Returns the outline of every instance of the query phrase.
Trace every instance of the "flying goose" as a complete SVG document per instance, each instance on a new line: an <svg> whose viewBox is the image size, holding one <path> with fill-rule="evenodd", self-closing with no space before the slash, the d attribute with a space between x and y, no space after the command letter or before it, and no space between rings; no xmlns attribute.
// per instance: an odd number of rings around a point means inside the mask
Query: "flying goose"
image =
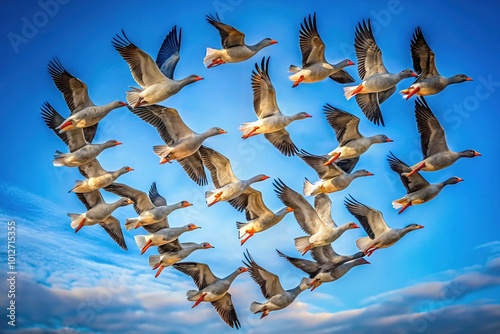
<svg viewBox="0 0 500 334"><path fill-rule="evenodd" d="M131 198L134 202L134 208L138 215L138 217L126 219L125 227L128 230L145 225L149 225L157 223L166 218L169 214L178 209L185 208L192 205L192 204L186 201L181 201L172 205L167 205L166 202L162 205L155 205L148 195L146 193L124 184L116 182L104 188L105 190L127 198Z"/></svg>
<svg viewBox="0 0 500 334"><path fill-rule="evenodd" d="M207 264L192 262L182 262L173 264L174 268L191 277L199 290L189 290L186 294L189 301L196 301L192 308L203 302L210 302L214 307L220 316L231 328L235 327L237 330L241 326L236 313L231 297L228 291L232 283L237 276L249 270L245 267L240 267L224 278L220 278L214 275Z"/></svg>
<svg viewBox="0 0 500 334"><path fill-rule="evenodd" d="M426 171L436 171L447 167L453 164L460 158L465 157L470 158L482 155L478 152L470 149L459 152L451 151L448 147L446 140L445 131L423 97L415 99L415 114L417 123L417 127L420 135L421 146L424 159L409 168L413 169L408 176L410 176L421 170Z"/></svg>
<svg viewBox="0 0 500 334"><path fill-rule="evenodd" d="M316 13L311 17L309 14L308 19L304 18L304 22L300 24L299 39L299 44L302 56L302 68L294 65L290 65L289 72L295 73L288 78L295 83L291 87L295 87L302 83L312 83L321 81L329 77L333 80L342 84L354 82L354 79L343 69L347 66L355 65L351 60L345 59L335 64L328 63L325 58L325 45L318 32L316 21Z"/></svg>
<svg viewBox="0 0 500 334"><path fill-rule="evenodd" d="M378 125L381 124L384 126L384 120L379 106L395 92L397 83L404 79L418 76L410 69L406 69L398 73L389 73L385 67L382 58L382 53L375 40L369 19L367 23L363 20L356 28L354 45L358 63L358 72L362 81L360 85L344 87L344 95L348 100L354 95L358 104L367 118L372 122Z"/></svg>
<svg viewBox="0 0 500 334"><path fill-rule="evenodd" d="M337 140L339 143L338 147L327 154L332 157L324 164L327 165L338 159L348 159L358 157L367 151L373 144L390 142L394 141L385 135L381 134L369 137L365 137L359 132L358 128L360 120L359 118L349 113L334 107L327 103L323 108L328 124L334 129Z"/></svg>
<svg viewBox="0 0 500 334"><path fill-rule="evenodd" d="M249 269L250 276L260 287L262 294L268 300L264 303L252 302L250 306L250 311L255 314L258 313L262 313L261 319L268 315L270 312L279 310L287 307L294 301L301 292L311 287L311 279L306 278L302 278L298 286L288 290L284 290L281 284L278 276L268 271L256 263L248 251L244 254L246 262L242 261Z"/></svg>
<svg viewBox="0 0 500 334"><path fill-rule="evenodd" d="M231 26L221 22L221 21L217 13L215 16L211 14L206 17L209 24L215 27L219 32L223 49L217 50L218 49L207 48L205 57L203 61L206 67L209 68L217 66L226 63L233 63L245 61L255 55L259 51L265 47L276 43L278 42L267 37L254 45L245 45L245 34Z"/></svg>
<svg viewBox="0 0 500 334"><path fill-rule="evenodd" d="M113 38L112 43L113 47L117 50L127 63L129 65L130 71L134 79L141 88L133 88L125 94L129 105L135 108L142 105L151 105L163 101L176 94L184 87L195 82L204 79L196 74L190 75L183 79L179 80L173 79L173 71L177 62L175 61L169 63L169 68L166 72L170 77L163 73L153 59L146 53L131 42L122 29L122 35L117 35ZM167 37L171 37L173 43L178 43L176 53L180 48L180 38L176 37L175 30L172 30Z"/></svg>
<svg viewBox="0 0 500 334"><path fill-rule="evenodd" d="M269 178L268 176L261 174L255 176L249 179L243 180L237 179L232 170L230 162L228 158L213 149L201 146L200 151L204 165L209 169L215 189L211 191L206 191L205 196L206 202L209 207L221 201L228 201L230 205L239 211L243 211L247 207L249 195L257 191L249 186L253 183L265 180Z"/></svg>
<svg viewBox="0 0 500 334"><path fill-rule="evenodd" d="M410 46L414 69L419 75L416 81L408 88L400 91L404 98L407 100L414 95L421 96L433 95L438 93L445 89L448 85L472 80L473 79L464 74L458 74L451 77L443 77L437 70L435 62L435 54L430 48L425 39L420 27L417 27L413 36Z"/></svg>
<svg viewBox="0 0 500 334"><path fill-rule="evenodd" d="M387 159L391 169L399 175L402 182L408 193L402 198L393 201L392 204L395 209L400 209L399 214L406 210L409 206L422 204L431 200L437 196L446 185L455 184L464 180L454 176L440 183L434 184L430 184L418 173L414 173L409 166L397 158L391 153Z"/></svg>
<svg viewBox="0 0 500 334"><path fill-rule="evenodd" d="M259 120L245 123L239 128L243 134L242 138L245 139L260 134L264 134L265 138L283 154L287 156L293 155L297 152L297 148L292 141L288 132L285 127L293 121L313 117L305 112L301 112L290 116L282 114L277 104L276 97L276 93L269 76L268 71L268 67L270 58L263 58L260 69L257 63L254 65L256 70L252 72L253 103L255 112Z"/></svg>
<svg viewBox="0 0 500 334"><path fill-rule="evenodd" d="M369 256L376 250L380 248L386 248L393 245L409 232L423 228L424 226L416 224L411 224L401 229L395 228L390 228L386 223L381 212L365 205L356 200L351 196L345 199L344 203L348 211L360 222L368 236L369 237L363 237L356 240L356 247L366 255Z"/></svg>
<svg viewBox="0 0 500 334"><path fill-rule="evenodd" d="M332 202L326 194L320 194L315 196L314 205L314 209L304 197L287 186L279 179L274 182L275 191L282 202L287 206L292 208L295 217L302 230L309 235L300 237L294 239L296 249L303 255L308 251L314 248L330 244L337 239L348 229L360 228L353 221L338 227L331 217L331 206Z"/></svg>

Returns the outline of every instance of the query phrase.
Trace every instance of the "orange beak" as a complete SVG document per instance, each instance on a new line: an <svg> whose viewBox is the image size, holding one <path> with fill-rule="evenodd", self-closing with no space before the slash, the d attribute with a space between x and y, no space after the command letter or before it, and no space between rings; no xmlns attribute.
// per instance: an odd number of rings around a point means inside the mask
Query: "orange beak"
<svg viewBox="0 0 500 334"><path fill-rule="evenodd" d="M271 44L276 44L279 42L275 40L271 40L270 44L273 45Z"/></svg>
<svg viewBox="0 0 500 334"><path fill-rule="evenodd" d="M265 175L263 176L262 176L261 180L265 180L271 177L268 177L270 176Z"/></svg>
<svg viewBox="0 0 500 334"><path fill-rule="evenodd" d="M286 210L288 212L292 212L295 210L293 208L289 207L287 207Z"/></svg>
<svg viewBox="0 0 500 334"><path fill-rule="evenodd" d="M473 81L473 79L469 77L468 77L464 80L469 81Z"/></svg>
<svg viewBox="0 0 500 334"><path fill-rule="evenodd" d="M393 142L393 140L389 138L385 141L388 142Z"/></svg>
<svg viewBox="0 0 500 334"><path fill-rule="evenodd" d="M476 152L475 151L474 156L482 156L482 154L478 152Z"/></svg>

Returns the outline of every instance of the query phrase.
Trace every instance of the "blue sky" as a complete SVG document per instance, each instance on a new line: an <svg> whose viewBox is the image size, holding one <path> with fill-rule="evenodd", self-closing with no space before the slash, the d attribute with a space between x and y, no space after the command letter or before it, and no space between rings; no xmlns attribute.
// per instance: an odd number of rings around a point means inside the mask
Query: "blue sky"
<svg viewBox="0 0 500 334"><path fill-rule="evenodd" d="M331 195L333 219L339 224L354 220L341 203L347 194L382 211L389 225L400 228L410 223L425 224L425 229L412 233L390 249L380 250L369 258L371 265L357 267L337 282L324 284L312 293L306 290L292 306L261 320L247 310L252 301L265 301L257 286L246 273L238 277L230 290L244 333L301 332L327 333L340 332L442 333L444 328L454 333L491 332L500 327L500 232L493 214L499 183L493 169L500 160L498 145L498 91L500 83L496 37L498 4L457 1L450 5L428 1L360 1L356 2L298 1L279 2L234 0L165 2L62 1L48 8L43 0L4 3L1 50L3 61L3 129L0 133L4 163L0 164L0 222L17 221L18 272L18 330L32 333L75 333L79 332L130 333L147 330L151 333L231 332L210 305L203 304L192 310L184 292L195 287L191 279L169 267L155 280L145 255L141 256L132 237L140 231L124 231L129 251L124 253L99 227L86 227L75 235L66 212L84 212L84 207L69 190L80 176L76 169L53 167L51 158L55 150L67 151L63 143L43 124L39 109L46 100L63 116L69 114L63 99L53 84L47 70L48 61L56 55L68 71L88 84L91 99L99 105L124 98L129 85L135 85L125 62L111 46L112 37L123 29L132 42L154 57L167 32L176 24L183 32L181 57L174 76L179 79L193 73L205 77L161 104L176 108L188 126L198 133L216 125L229 133L208 139L206 144L230 158L237 177L248 178L263 172L272 178L255 185L273 212L284 206L273 193L272 179L279 177L294 190L301 191L304 177L316 180L316 174L301 159L284 157L261 136L242 141L238 126L243 122L255 120L250 79L254 63L270 55L270 74L282 113L308 112L314 118L295 122L288 129L296 145L314 154L325 154L338 144L321 111L326 102L361 117L360 131L367 135L385 133L395 142L374 146L361 158L357 168L370 170L376 176L355 180L348 189ZM406 101L396 94L382 105L386 128L377 127L365 119L356 103L343 97L342 86L330 80L291 89L287 71L290 64L301 65L297 31L304 17L317 11L318 28L326 47L326 58L334 63L348 57L356 63L353 47L354 29L359 21L370 18L387 70L394 72L411 67L409 44L414 29L419 25L436 56L437 67L442 75L468 74L474 81L452 86L426 100L446 130L449 147L457 151L472 148L484 155L474 159L463 159L445 170L423 174L432 184L456 175L466 181L446 188L434 201L410 208L401 215L391 208L391 201L404 195L404 188L385 160L389 150L409 164L422 158L414 116L414 100ZM114 170L128 164L136 170L121 177L119 181L146 191L154 180L169 203L188 199L194 206L171 214L170 222L174 227L193 222L203 228L182 237L181 241L210 242L216 248L194 253L188 260L208 263L216 275L224 277L240 265L244 247L240 247L234 222L245 218L224 202L207 209L202 194L214 186L199 187L190 180L178 164L161 165L151 146L163 143L155 130L122 107L101 121L95 143L115 138L124 144L106 151L98 158L105 169ZM297 257L292 238L304 234L290 214L274 229L256 235L245 244L259 264L280 276L285 289L296 286L303 274L278 257L274 248ZM202 63L206 47L220 47L220 37L204 16L217 11L222 20L245 32L250 45L268 36L279 41L244 63L230 64L207 70ZM355 240L365 234L361 229L346 232L333 246L340 254L356 253ZM120 221L135 215L131 206L115 211ZM0 300L4 308L6 285L2 279ZM7 226L1 225L0 237L6 241ZM354 65L346 70L360 82ZM412 84L409 78L398 85L398 90ZM102 193L109 202L116 198L113 194ZM1 323L2 332L8 329L4 318ZM26 22L38 24L30 31Z"/></svg>

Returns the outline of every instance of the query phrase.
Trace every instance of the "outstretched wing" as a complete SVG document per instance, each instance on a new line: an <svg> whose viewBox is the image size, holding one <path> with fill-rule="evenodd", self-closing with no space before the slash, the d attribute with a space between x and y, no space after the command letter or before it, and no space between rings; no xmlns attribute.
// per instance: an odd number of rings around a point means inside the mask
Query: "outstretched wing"
<svg viewBox="0 0 500 334"><path fill-rule="evenodd" d="M413 38L410 44L411 54L413 63L413 67L415 71L419 76L417 80L440 75L435 65L435 57L434 53L430 48L426 41L420 28L421 27L417 27L414 34L413 33Z"/></svg>
<svg viewBox="0 0 500 334"><path fill-rule="evenodd" d="M317 30L316 18L316 14L315 12L312 18L309 14L308 19L304 18L304 22L301 24L301 28L299 32L299 44L302 55L302 67L305 67L311 64L316 63L325 63L326 61L324 57L325 45L322 40Z"/></svg>
<svg viewBox="0 0 500 334"><path fill-rule="evenodd" d="M209 170L215 187L220 188L226 184L239 181L235 176L232 170L231 165L229 159L220 153L212 149L205 146L201 146L199 150L204 164Z"/></svg>
<svg viewBox="0 0 500 334"><path fill-rule="evenodd" d="M231 26L221 22L217 13L215 17L211 14L206 17L208 22L216 28L219 32L221 39L221 44L224 49L227 49L236 46L241 46L245 45L244 40L245 35L243 33Z"/></svg>
<svg viewBox="0 0 500 334"><path fill-rule="evenodd" d="M279 256L284 258L290 263L297 268L301 270L310 275L310 278L312 278L311 275L312 275L318 271L320 265L316 262L299 258L296 258L290 257L284 254L278 250L275 250L278 252ZM312 248L315 249L317 248Z"/></svg>
<svg viewBox="0 0 500 334"><path fill-rule="evenodd" d="M161 72L168 78L173 79L173 76L175 68L180 59L180 55L181 37L182 30L179 28L179 34L177 34L177 29L175 25L170 32L166 36L158 52L156 59L156 63Z"/></svg>
<svg viewBox="0 0 500 334"><path fill-rule="evenodd" d="M346 198L344 202L347 209L361 224L368 235L371 239L375 239L376 237L390 229L387 225L383 217L381 212L365 205L356 200L350 195L350 198Z"/></svg>
<svg viewBox="0 0 500 334"><path fill-rule="evenodd" d="M123 232L121 228L120 223L116 218L112 216L108 216L106 219L100 222L99 223L113 240L124 250L128 250L123 234Z"/></svg>
<svg viewBox="0 0 500 334"><path fill-rule="evenodd" d="M329 160L330 157L313 155L303 150L301 150L297 155L312 168L317 172L319 179L330 179L338 176L344 173L342 169L338 167L335 162L325 166L324 164Z"/></svg>
<svg viewBox="0 0 500 334"><path fill-rule="evenodd" d="M277 114L282 115L278 107L276 99L276 93L269 76L268 71L268 67L270 58L263 57L260 68L256 62L255 66L255 70L252 71L251 83L253 92L253 104L256 115L260 119L268 117Z"/></svg>
<svg viewBox="0 0 500 334"><path fill-rule="evenodd" d="M417 123L417 127L420 135L422 152L425 159L430 156L439 153L449 151L449 149L446 140L445 132L438 120L431 110L424 98L418 97L415 102L415 114Z"/></svg>
<svg viewBox="0 0 500 334"><path fill-rule="evenodd" d="M211 302L214 307L221 318L225 322L232 328L234 327L238 330L241 326L239 321L231 298L231 294L227 292L223 297L215 301Z"/></svg>
<svg viewBox="0 0 500 334"><path fill-rule="evenodd" d="M354 95L359 106L364 114L367 118L369 120L375 124L385 126L383 117L381 113L380 106L387 99L395 92L396 88L395 85L387 90L375 93L361 94Z"/></svg>
<svg viewBox="0 0 500 334"><path fill-rule="evenodd" d="M294 209L293 213L299 225L303 231L311 235L315 234L321 227L324 224L318 214L304 197L287 186L278 178L274 183L276 193L280 199L285 205Z"/></svg>
<svg viewBox="0 0 500 334"><path fill-rule="evenodd" d="M280 284L279 277L263 268L254 261L248 250L244 255L246 262L242 261L249 269L249 273L252 278L260 287L261 291L263 295L266 299L270 299L273 295L283 294L285 291Z"/></svg>
<svg viewBox="0 0 500 334"><path fill-rule="evenodd" d="M387 73L387 71L382 60L382 53L374 38L370 20L367 23L363 20L356 28L354 45L358 63L358 72L361 79L363 80L376 74Z"/></svg>
<svg viewBox="0 0 500 334"><path fill-rule="evenodd" d="M173 267L178 270L191 277L194 281L199 290L203 289L214 282L218 279L211 271L208 265L203 263L191 262L181 262L173 264Z"/></svg>
<svg viewBox="0 0 500 334"><path fill-rule="evenodd" d="M164 81L165 77L151 57L146 53L131 42L122 29L122 36L117 34L113 39L112 42L113 47L117 50L127 63L129 66L130 71L135 81L143 88L144 88L158 82Z"/></svg>
<svg viewBox="0 0 500 334"><path fill-rule="evenodd" d="M104 188L107 191L117 194L117 195L131 199L134 203L133 205L136 212L140 214L145 211L152 209L155 207L146 193L134 188L124 184L115 182L108 186Z"/></svg>
<svg viewBox="0 0 500 334"><path fill-rule="evenodd" d="M70 74L62 65L58 58L54 58L49 62L48 69L53 81L57 88L63 95L66 103L72 114L87 107L95 106L89 97L87 85L82 81Z"/></svg>
<svg viewBox="0 0 500 334"><path fill-rule="evenodd" d="M412 169L402 161L395 156L391 151L390 154L387 158L391 169L399 175L402 182L408 193L414 192L428 186L429 184L418 172L408 177L407 174L412 172Z"/></svg>
<svg viewBox="0 0 500 334"><path fill-rule="evenodd" d="M336 108L329 104L326 104L323 108L328 123L334 130L336 134L336 137L341 147L343 146L348 142L352 140L358 139L362 137L358 130L359 118L351 114L340 109Z"/></svg>

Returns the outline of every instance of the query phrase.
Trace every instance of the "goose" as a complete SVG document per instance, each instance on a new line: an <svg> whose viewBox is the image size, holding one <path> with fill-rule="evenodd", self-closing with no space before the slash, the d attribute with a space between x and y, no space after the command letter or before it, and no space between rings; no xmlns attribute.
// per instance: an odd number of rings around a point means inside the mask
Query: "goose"
<svg viewBox="0 0 500 334"><path fill-rule="evenodd" d="M79 128L75 129L62 133L57 129L58 125L65 119L52 107L51 103L45 102L44 103L41 108L41 116L48 128L54 132L68 147L70 152L73 152L79 149L92 142L95 136L97 128L97 124L91 127L85 128L83 129Z"/></svg>
<svg viewBox="0 0 500 334"><path fill-rule="evenodd" d="M146 235L138 235L134 236L137 245L141 250L141 255L145 253L151 246L158 246L162 253L169 251L176 251L180 249L180 245L177 240L180 235L186 232L195 230L202 227L199 227L194 224L188 224L182 227L170 227L168 221L167 216L161 220L159 222L141 226L150 234ZM161 195L160 195L157 189L156 182L153 182L148 193L149 200L156 207L163 207L167 206L167 200ZM164 248L162 247L167 244L171 244Z"/></svg>
<svg viewBox="0 0 500 334"><path fill-rule="evenodd" d="M53 165L57 167L65 166L70 167L76 167L90 162L94 160L103 150L123 144L116 140L109 140L105 142L100 144L93 144L87 143L82 147L74 151L68 153L64 153L58 150L55 151L53 162Z"/></svg>
<svg viewBox="0 0 500 334"><path fill-rule="evenodd" d="M276 250L278 255L285 258L295 266L300 269L302 263L303 264L309 266L313 265L318 268L324 264L338 266L352 260L354 260L365 256L364 252L358 252L352 255L341 255L336 252L333 248L331 244L311 249L311 255L315 262L309 260L305 260L300 258L294 258L287 256L278 250ZM289 260L293 260L293 264L291 261Z"/></svg>
<svg viewBox="0 0 500 334"><path fill-rule="evenodd" d="M276 93L269 76L268 69L270 58L265 59L265 56L261 62L261 68L255 63L255 71L252 71L252 86L254 99L253 100L254 109L256 114L259 119L257 121L244 123L239 129L243 132L242 138L245 139L260 134L264 134L265 138L283 154L287 156L295 155L297 149L285 127L293 121L313 117L305 112L301 112L290 116L282 114L277 104L276 97Z"/></svg>
<svg viewBox="0 0 500 334"><path fill-rule="evenodd" d="M362 136L358 129L360 119L357 117L349 113L334 107L329 104L326 104L323 109L329 125L334 129L339 146L327 154L332 157L324 164L326 165L330 164L338 159L340 160L354 158L358 157L367 151L373 144L392 142L394 141L383 134L367 137Z"/></svg>
<svg viewBox="0 0 500 334"><path fill-rule="evenodd" d="M323 283L334 281L338 280L354 267L359 265L370 264L367 260L363 259L364 253L359 252L352 256L342 256L337 255L337 257L341 257L342 259L336 263L330 260L323 262L318 261L316 262L299 258L290 257L277 250L278 254L297 268L307 273L312 280L311 285L311 291L313 291ZM322 252L322 248L329 247L334 252L330 245L319 247Z"/></svg>
<svg viewBox="0 0 500 334"><path fill-rule="evenodd" d="M173 264L174 268L191 277L199 290L189 290L186 294L189 301L196 301L192 308L194 308L202 302L210 302L214 307L221 318L225 322L232 328L239 329L240 325L232 300L231 295L228 291L235 278L249 269L245 267L240 267L224 278L220 278L214 275L207 264L192 262L182 262Z"/></svg>
<svg viewBox="0 0 500 334"><path fill-rule="evenodd" d="M206 202L209 207L221 201L228 201L230 205L239 211L243 211L248 205L248 199L249 195L257 191L250 186L253 183L262 181L268 179L269 176L262 174L257 175L249 179L241 180L235 176L228 158L213 149L201 146L200 151L204 165L209 169L213 183L216 188L215 190L207 191L205 195Z"/></svg>
<svg viewBox="0 0 500 334"><path fill-rule="evenodd" d="M248 196L248 203L245 209L246 217L248 221L246 223L240 222L236 222L239 238L245 237L240 244L242 245L256 233L262 232L276 225L289 213L294 210L290 207L285 207L274 213L264 204L261 191L255 191Z"/></svg>
<svg viewBox="0 0 500 334"><path fill-rule="evenodd" d="M65 132L74 128L85 128L96 124L104 118L108 114L112 111L118 108L123 106L127 106L127 104L123 102L119 101L115 101L108 104L101 106L88 107L84 109L74 113L63 121L58 127L60 132Z"/></svg>
<svg viewBox="0 0 500 334"><path fill-rule="evenodd" d="M117 170L112 172L104 170L100 164L97 159L91 161L78 167L81 174L88 178L85 180L77 180L73 188L67 192L83 193L92 191L103 188L109 185L114 182L117 178L124 174L134 170L132 167L125 166Z"/></svg>
<svg viewBox="0 0 500 334"><path fill-rule="evenodd" d="M158 145L153 147L153 151L160 157L161 164L175 160L181 160L190 156L196 153L202 144L207 138L218 135L228 133L219 127L213 127L204 132L199 134L194 132L184 123L176 109L164 107L159 105L154 105L146 107L130 110L141 118L154 119L152 113L163 122L164 130L158 126L157 130L162 130L167 132L162 137L171 137L166 145Z"/></svg>
<svg viewBox="0 0 500 334"><path fill-rule="evenodd" d="M301 83L312 83L321 81L329 77L333 80L342 84L354 82L354 79L343 69L347 66L355 65L351 60L345 59L335 64L331 64L327 62L324 55L325 51L325 45L320 36L317 29L316 18L316 13L315 12L312 18L309 14L308 19L304 18L304 22L300 24L299 38L299 42L302 58L302 68L294 65L290 66L289 71L295 74L288 77L293 83L292 87L296 87Z"/></svg>
<svg viewBox="0 0 500 334"><path fill-rule="evenodd" d="M319 194L315 196L314 205L314 209L304 197L287 186L278 178L274 183L275 191L282 202L287 206L292 208L295 217L301 229L309 235L300 237L294 239L296 249L303 255L308 251L314 248L330 244L337 239L346 231L350 229L359 228L353 221L338 227L331 217L331 206L332 202L326 194Z"/></svg>
<svg viewBox="0 0 500 334"><path fill-rule="evenodd" d="M393 201L392 204L395 209L400 209L399 214L405 211L408 207L425 203L431 200L437 196L445 186L457 183L463 181L463 179L455 176L450 178L443 182L436 184L429 184L419 173L413 173L409 166L397 158L391 153L387 159L391 169L399 175L402 182L408 193L402 198Z"/></svg>
<svg viewBox="0 0 500 334"><path fill-rule="evenodd" d="M131 42L122 29L122 36L117 34L112 41L113 46L129 65L130 71L134 79L142 89L134 88L126 93L126 97L128 104L134 108L143 105L149 105L157 103L167 99L176 94L184 87L195 82L204 79L196 74L190 75L183 79L177 80L173 80L173 71L178 61L172 61L167 67L169 70L163 73L152 58L146 53ZM172 30L167 36L165 44L170 40L177 46L176 53L180 48L180 37L176 38L176 30Z"/></svg>
<svg viewBox="0 0 500 334"><path fill-rule="evenodd" d="M221 21L217 13L215 16L211 14L206 17L208 23L215 27L219 32L223 49L218 50L211 48L206 48L206 55L203 61L207 68L218 66L225 63L233 63L245 61L253 56L263 48L277 43L277 41L269 38L266 38L254 45L245 45L245 34L231 26L221 22Z"/></svg>
<svg viewBox="0 0 500 334"><path fill-rule="evenodd" d="M358 170L352 173L347 173L334 163L325 165L329 158L324 156L319 156L313 155L303 150L296 155L303 160L312 168L316 171L320 180L319 180L313 184L306 178L304 182L303 193L306 196L314 196L321 193L327 194L330 193L340 191L347 188L353 180L359 177L370 176L375 175L365 169Z"/></svg>
<svg viewBox="0 0 500 334"><path fill-rule="evenodd" d="M105 117L111 111L128 104L120 101L112 102L103 106L96 106L89 98L87 85L83 82L75 77L66 70L61 63L58 58L53 58L48 65L48 70L58 90L62 93L71 113L69 117L61 120L55 129L62 133L77 128L92 128L88 130L95 132L97 128L97 123Z"/></svg>
<svg viewBox="0 0 500 334"><path fill-rule="evenodd" d="M203 186L208 184L201 156L199 149L204 140L212 136L226 133L226 131L218 127L214 127L200 134L195 133L184 123L176 109L166 107L159 105L145 106L147 107L130 108L131 111L141 119L155 127L161 137L167 145L165 146L155 146L154 151L160 155L160 163L170 162L175 159L182 167L190 178L199 185Z"/></svg>
<svg viewBox="0 0 500 334"><path fill-rule="evenodd" d="M155 279L160 275L164 268L171 266L176 263L181 261L189 256L193 252L197 250L214 248L211 244L207 242L197 243L192 242L180 243L178 239L171 242L158 247L159 255L149 255L149 264L152 268L152 270L158 269L155 275Z"/></svg>
<svg viewBox="0 0 500 334"><path fill-rule="evenodd" d="M137 245L141 251L141 256L152 246L160 246L173 241L177 239L181 235L185 232L191 231L202 228L191 223L180 227L172 227L164 228L154 233L146 235L135 235L134 239Z"/></svg>
<svg viewBox="0 0 500 334"><path fill-rule="evenodd" d="M410 167L412 170L408 176L413 175L421 170L426 171L436 171L450 166L462 157L471 158L481 156L480 152L470 149L459 152L455 152L450 150L447 145L445 133L443 128L423 97L415 99L415 113L418 131L419 131L422 151L424 158L423 160Z"/></svg>
<svg viewBox="0 0 500 334"><path fill-rule="evenodd" d="M351 197L345 199L344 203L348 211L360 222L368 236L369 237L363 237L356 240L356 247L366 255L369 256L376 250L380 248L387 248L393 245L397 242L409 232L424 228L424 226L416 224L410 224L401 229L397 228L390 228L386 223L381 212L365 205L350 196Z"/></svg>
<svg viewBox="0 0 500 334"><path fill-rule="evenodd" d="M356 100L362 111L369 120L377 125L381 124L385 126L383 117L379 106L390 97L395 92L397 83L404 79L418 76L410 69L405 69L398 73L389 73L384 65L382 58L382 53L375 40L369 19L367 23L363 20L356 28L354 45L358 63L358 72L362 82L356 86L350 86L344 87L344 94L347 100L355 96Z"/></svg>
<svg viewBox="0 0 500 334"><path fill-rule="evenodd" d="M154 224L159 222L166 218L169 214L178 209L185 208L193 205L187 201L181 201L172 205L167 205L166 202L156 206L146 193L124 184L118 183L115 182L104 188L105 190L121 196L124 196L130 198L134 201L134 208L138 215L138 217L126 219L125 228L128 230L140 227L140 226Z"/></svg>
<svg viewBox="0 0 500 334"><path fill-rule="evenodd" d="M87 210L86 212L81 214L75 213L70 213L66 214L71 218L71 226L75 231L76 234L83 226L91 226L97 224L101 225L116 243L123 249L127 250L127 249L119 221L111 215L116 209L122 206L126 206L133 203L129 198L121 198L114 202L110 203L105 202L99 190L96 190L92 192L81 194L77 194L78 199L84 204Z"/></svg>
<svg viewBox="0 0 500 334"><path fill-rule="evenodd" d="M262 313L260 319L266 317L270 312L280 310L290 305L298 296L303 291L311 287L311 279L303 277L297 287L288 290L284 290L281 284L278 276L268 271L256 263L248 251L244 254L246 262L242 261L249 269L250 276L260 287L262 294L268 300L264 303L260 303L255 301L250 304L250 311L255 314L258 313Z"/></svg>
<svg viewBox="0 0 500 334"><path fill-rule="evenodd" d="M419 75L418 79L408 88L400 91L400 92L406 100L410 99L413 95L422 96L434 95L445 89L448 85L452 84L461 83L467 81L472 81L473 79L464 74L458 74L451 77L444 77L437 71L434 52L430 48L425 39L421 29L417 27L413 36L410 46L414 69Z"/></svg>

